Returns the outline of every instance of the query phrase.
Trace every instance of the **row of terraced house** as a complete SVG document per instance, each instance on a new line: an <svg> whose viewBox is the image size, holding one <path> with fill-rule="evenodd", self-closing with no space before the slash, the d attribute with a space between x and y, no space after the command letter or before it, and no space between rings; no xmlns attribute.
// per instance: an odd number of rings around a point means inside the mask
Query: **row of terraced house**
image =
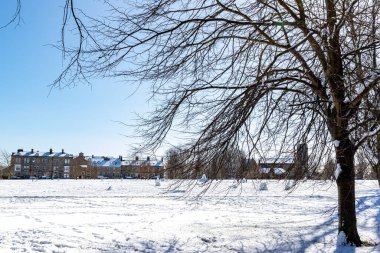
<svg viewBox="0 0 380 253"><path fill-rule="evenodd" d="M159 176L164 177L164 166L163 159L158 160L149 158L149 156L144 159L140 159L136 155L135 159L126 159L121 156L117 157L99 156L86 156L82 153L76 156L72 154L66 153L63 149L59 152L56 152L51 149L47 152L34 151L34 149L27 151L20 149L11 155L11 165L13 178L38 178L43 179L52 178L92 179L99 178L151 178Z"/></svg>

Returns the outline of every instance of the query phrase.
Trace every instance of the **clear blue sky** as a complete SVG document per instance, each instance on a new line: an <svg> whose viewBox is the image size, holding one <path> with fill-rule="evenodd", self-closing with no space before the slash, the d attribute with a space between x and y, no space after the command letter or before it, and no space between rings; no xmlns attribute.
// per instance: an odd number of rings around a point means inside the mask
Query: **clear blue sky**
<svg viewBox="0 0 380 253"><path fill-rule="evenodd" d="M40 151L44 151L50 148L57 150L64 148L66 152L75 154L82 152L88 155L120 155L127 156L132 155L131 145L132 141L122 135L133 135L133 129L123 126L114 121L120 121L130 124L135 117L134 113L142 114L149 109L147 90L141 87L134 95L135 87L115 80L94 80L91 87L87 85L81 85L74 88L59 90L53 90L50 95L48 86L58 75L63 67L61 53L48 44L57 44L60 38L60 30L62 22L62 8L65 0L28 0L22 1L21 20L19 25L12 24L6 28L0 30L0 111L2 119L0 135L0 149L4 149L10 152L14 152L19 148L26 150L33 148ZM0 2L0 26L6 23L14 11L16 0L8 0ZM99 1L87 0L81 4L88 4L88 8L95 8Z"/></svg>

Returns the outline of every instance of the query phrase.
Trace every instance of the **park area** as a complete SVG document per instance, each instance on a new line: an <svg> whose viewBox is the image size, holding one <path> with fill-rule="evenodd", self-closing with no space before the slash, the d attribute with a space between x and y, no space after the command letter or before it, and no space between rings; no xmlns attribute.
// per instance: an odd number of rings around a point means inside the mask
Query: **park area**
<svg viewBox="0 0 380 253"><path fill-rule="evenodd" d="M204 252L380 252L380 246L373 246L380 242L380 191L376 181L356 181L356 201L359 232L362 240L372 245L358 248L339 245L337 233L337 192L336 183L331 181L310 181L300 182L294 189L284 190L290 182L280 181L262 181L250 180L241 183L231 180L217 181L203 184L196 181L183 181L181 185L174 186L175 181L167 180L161 181L159 186L155 180L6 180L0 181L0 252ZM267 183L267 190L259 190L262 183Z"/></svg>

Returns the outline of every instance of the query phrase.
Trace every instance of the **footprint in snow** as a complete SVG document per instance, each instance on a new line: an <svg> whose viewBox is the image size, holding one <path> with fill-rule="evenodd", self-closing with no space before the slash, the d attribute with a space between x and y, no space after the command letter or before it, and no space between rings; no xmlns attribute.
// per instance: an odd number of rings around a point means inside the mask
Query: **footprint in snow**
<svg viewBox="0 0 380 253"><path fill-rule="evenodd" d="M215 237L210 238L206 238L202 237L200 238L203 242L208 243L216 242L217 241Z"/></svg>
<svg viewBox="0 0 380 253"><path fill-rule="evenodd" d="M72 228L73 231L77 233L84 233L82 231L76 228Z"/></svg>
<svg viewBox="0 0 380 253"><path fill-rule="evenodd" d="M103 240L104 238L102 235L94 233L92 233L95 238Z"/></svg>

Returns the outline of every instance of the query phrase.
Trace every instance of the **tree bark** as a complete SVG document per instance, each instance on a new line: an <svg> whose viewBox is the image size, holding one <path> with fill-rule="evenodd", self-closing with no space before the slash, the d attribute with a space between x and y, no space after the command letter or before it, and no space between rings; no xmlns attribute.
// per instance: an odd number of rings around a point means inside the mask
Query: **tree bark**
<svg viewBox="0 0 380 253"><path fill-rule="evenodd" d="M379 163L374 167L376 178L377 176L377 180L380 188L380 163Z"/></svg>
<svg viewBox="0 0 380 253"><path fill-rule="evenodd" d="M377 162L375 166L374 165L375 174L377 178L379 186L380 188L380 133L378 133L376 137L376 150Z"/></svg>
<svg viewBox="0 0 380 253"><path fill-rule="evenodd" d="M356 211L355 202L355 181L354 158L354 149L352 144L348 137L343 140L341 140L339 145L336 149L337 169L340 167L341 171L339 175L337 175L338 197L339 227L338 234L342 231L346 234L346 242L351 245L361 246L362 242L359 236L357 229Z"/></svg>

